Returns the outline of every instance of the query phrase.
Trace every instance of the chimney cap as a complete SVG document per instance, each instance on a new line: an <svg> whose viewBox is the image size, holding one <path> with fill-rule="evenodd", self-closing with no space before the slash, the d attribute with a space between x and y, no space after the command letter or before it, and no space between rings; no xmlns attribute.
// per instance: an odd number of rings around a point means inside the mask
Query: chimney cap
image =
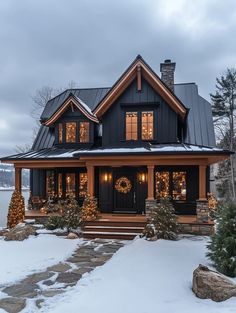
<svg viewBox="0 0 236 313"><path fill-rule="evenodd" d="M171 63L171 59L167 59L163 62L166 63Z"/></svg>

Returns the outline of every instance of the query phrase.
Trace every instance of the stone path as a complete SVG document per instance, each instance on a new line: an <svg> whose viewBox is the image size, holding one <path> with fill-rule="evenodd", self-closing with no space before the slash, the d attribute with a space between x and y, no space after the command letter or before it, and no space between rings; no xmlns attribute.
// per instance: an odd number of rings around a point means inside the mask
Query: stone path
<svg viewBox="0 0 236 313"><path fill-rule="evenodd" d="M32 274L21 281L15 284L7 286L0 286L0 291L6 294L6 297L0 299L0 307L9 313L17 313L22 311L27 305L27 301L31 301L31 307L35 304L35 312L39 309L47 298L52 297L65 292L67 288L76 285L81 278L83 274L88 273L98 266L101 266L108 261L119 248L123 246L123 242L116 240L110 240L94 239L96 240L86 241L75 251L71 257L64 262L55 265L48 268L43 272Z"/></svg>

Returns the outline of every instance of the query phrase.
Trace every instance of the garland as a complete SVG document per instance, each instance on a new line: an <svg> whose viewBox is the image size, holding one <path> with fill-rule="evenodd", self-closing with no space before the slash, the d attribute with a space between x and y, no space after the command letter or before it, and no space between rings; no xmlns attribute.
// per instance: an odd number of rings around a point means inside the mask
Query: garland
<svg viewBox="0 0 236 313"><path fill-rule="evenodd" d="M117 180L115 184L115 188L118 192L125 193L125 194L129 192L130 192L130 191L132 187L132 185L129 179L125 177L121 177L118 179Z"/></svg>

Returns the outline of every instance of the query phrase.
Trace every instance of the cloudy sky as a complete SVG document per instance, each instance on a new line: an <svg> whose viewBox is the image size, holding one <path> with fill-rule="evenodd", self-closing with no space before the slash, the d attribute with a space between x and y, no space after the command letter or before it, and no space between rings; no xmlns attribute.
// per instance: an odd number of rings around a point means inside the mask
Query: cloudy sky
<svg viewBox="0 0 236 313"><path fill-rule="evenodd" d="M79 87L88 87L111 86L114 82L139 53L159 74L159 63L168 57L176 62L176 82L194 82L198 83L200 94L209 99L209 93L214 91L215 77L221 75L227 67L236 67L236 0L155 0L151 1L127 0L23 0L0 0L0 156L13 153L16 145L21 145L32 142L32 130L36 122L29 116L32 109L32 97L37 89L47 85L56 88L63 87L71 81L75 81Z"/></svg>

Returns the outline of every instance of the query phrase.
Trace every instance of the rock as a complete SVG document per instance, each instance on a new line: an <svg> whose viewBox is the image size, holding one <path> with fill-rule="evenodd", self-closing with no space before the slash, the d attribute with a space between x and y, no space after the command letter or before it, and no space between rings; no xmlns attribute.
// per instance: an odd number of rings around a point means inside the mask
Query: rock
<svg viewBox="0 0 236 313"><path fill-rule="evenodd" d="M83 274L88 273L92 271L94 269L90 267L81 267L72 271L74 272L72 273L80 274L81 275L85 275Z"/></svg>
<svg viewBox="0 0 236 313"><path fill-rule="evenodd" d="M37 299L35 303L38 309L39 307L39 309L42 308L42 304L44 303L44 299Z"/></svg>
<svg viewBox="0 0 236 313"><path fill-rule="evenodd" d="M211 270L207 267L200 264L197 269L194 270L193 275L192 289L196 296L202 299L211 299L217 302L224 301L232 297L236 297L236 285L230 280L221 274L217 272Z"/></svg>
<svg viewBox="0 0 236 313"><path fill-rule="evenodd" d="M11 298L4 298L0 300L0 308L5 310L6 312L11 313L17 313L21 311L25 308L26 304L26 300L25 299L17 298L9 297Z"/></svg>
<svg viewBox="0 0 236 313"><path fill-rule="evenodd" d="M24 222L26 224L32 224L30 225L35 224L35 219L25 219Z"/></svg>
<svg viewBox="0 0 236 313"><path fill-rule="evenodd" d="M41 281L47 280L53 276L54 274L54 273L46 271L44 272L37 273L30 275L20 282L22 284L33 284L37 283Z"/></svg>
<svg viewBox="0 0 236 313"><path fill-rule="evenodd" d="M9 241L22 241L26 239L31 235L37 235L36 230L36 228L30 225L20 224L18 225L12 229L8 230L10 231L6 233L5 238L4 240Z"/></svg>
<svg viewBox="0 0 236 313"><path fill-rule="evenodd" d="M74 233L70 232L67 236L66 238L69 239L77 239L78 237L78 235Z"/></svg>
<svg viewBox="0 0 236 313"><path fill-rule="evenodd" d="M56 295L60 294L64 292L64 290L60 289L50 289L52 290L48 290L42 291L42 295L45 297L54 297Z"/></svg>
<svg viewBox="0 0 236 313"><path fill-rule="evenodd" d="M33 298L37 296L37 293L38 287L36 284L22 283L21 281L21 283L4 288L2 291L8 295L12 297L18 297L29 298Z"/></svg>
<svg viewBox="0 0 236 313"><path fill-rule="evenodd" d="M10 231L8 229L4 228L2 229L0 229L0 238L2 236L6 236L6 234Z"/></svg>
<svg viewBox="0 0 236 313"><path fill-rule="evenodd" d="M77 283L77 282L81 277L83 275L73 272L69 272L65 273L60 273L57 278L56 281L56 282L61 283L70 284Z"/></svg>
<svg viewBox="0 0 236 313"><path fill-rule="evenodd" d="M61 263L54 265L48 268L47 270L54 272L65 272L71 269L71 266L68 264L64 263Z"/></svg>

